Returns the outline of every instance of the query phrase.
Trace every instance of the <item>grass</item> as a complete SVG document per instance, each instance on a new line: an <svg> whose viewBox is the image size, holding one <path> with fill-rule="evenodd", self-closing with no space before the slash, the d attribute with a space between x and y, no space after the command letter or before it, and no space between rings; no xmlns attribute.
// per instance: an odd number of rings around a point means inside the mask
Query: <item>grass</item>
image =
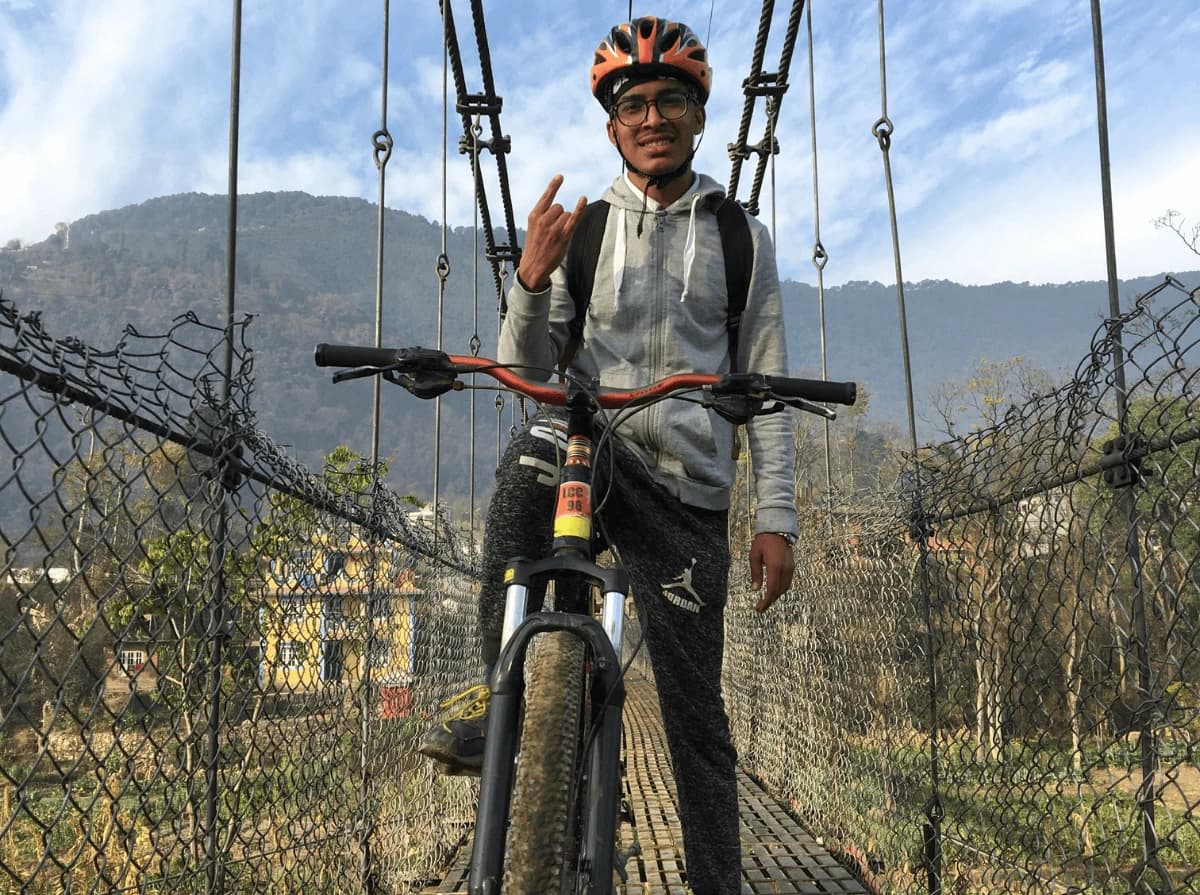
<svg viewBox="0 0 1200 895"><path fill-rule="evenodd" d="M1004 762L982 760L967 737L948 741L940 752L944 884L949 892L1069 891L1102 895L1128 892L1143 851L1142 814L1135 797L1141 764L1135 750L1094 743L1086 749L1082 775L1071 772L1067 754L1053 741L1013 743ZM920 840L930 788L929 753L917 743L893 744L885 750L880 742L862 738L844 743L841 778L850 780L838 790L838 803L819 814L825 827L851 830L858 845L868 842L885 855L887 892L926 892ZM1177 751L1164 758L1171 798L1157 805L1158 858L1178 884L1200 866L1200 772Z"/></svg>
<svg viewBox="0 0 1200 895"><path fill-rule="evenodd" d="M417 719L386 723L373 731L367 828L364 824L359 730L311 718L264 722L251 728L223 730L218 792L220 863L228 892L258 892L266 890L339 892L361 875L359 837L366 828L374 840L374 860L389 877L408 879L427 877L438 859L444 810L456 811L468 795L466 781L446 782L433 778L424 765L406 760L422 723ZM7 810L0 818L0 891L21 891L38 895L74 891L201 892L206 887L205 838L198 826L205 814L207 790L202 766L189 776L177 766L177 741L165 727L153 730L156 751L146 749L144 730L136 761L110 750L105 759L81 765L75 778L66 782L28 774L38 758L4 758L4 770L19 786L0 779L7 791ZM380 836L395 838L398 830L404 842L401 855L382 847ZM60 742L54 751L61 763L64 750Z"/></svg>

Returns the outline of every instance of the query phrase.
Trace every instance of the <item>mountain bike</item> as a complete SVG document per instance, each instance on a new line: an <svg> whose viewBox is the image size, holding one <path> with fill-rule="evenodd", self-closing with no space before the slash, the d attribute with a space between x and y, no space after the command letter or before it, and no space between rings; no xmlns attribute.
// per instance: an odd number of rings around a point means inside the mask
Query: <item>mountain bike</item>
<svg viewBox="0 0 1200 895"><path fill-rule="evenodd" d="M625 864L635 851L619 852L621 718L624 702L623 627L629 580L622 568L596 565L593 532L593 456L621 417L611 419L597 441L597 418L605 409L629 414L666 398L690 397L737 425L754 416L793 407L833 419L835 412L818 402L854 404L856 384L745 373L718 375L695 373L673 375L636 390L605 390L596 382L570 380L561 385L530 381L497 361L419 348L388 349L322 344L315 349L318 366L349 368L335 374L334 382L377 375L423 399L470 387L459 376L473 373L491 376L504 388L543 405L566 408L566 445L559 468L551 553L548 557L512 559L505 572L506 597L501 653L490 680L491 698L469 880L470 895L605 895L614 891L615 876L626 880ZM540 604L543 593L553 593L553 608L531 611L531 597Z"/></svg>

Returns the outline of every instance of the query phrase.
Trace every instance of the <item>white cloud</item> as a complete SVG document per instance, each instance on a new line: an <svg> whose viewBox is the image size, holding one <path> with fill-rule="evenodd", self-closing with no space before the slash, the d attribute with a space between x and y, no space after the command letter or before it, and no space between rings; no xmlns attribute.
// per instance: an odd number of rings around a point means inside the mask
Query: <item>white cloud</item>
<svg viewBox="0 0 1200 895"><path fill-rule="evenodd" d="M1000 157L1018 161L1036 153L1044 153L1047 148L1064 140L1081 127L1086 120L1082 114L1087 108L1084 98L1079 94L1064 94L1014 110L1008 111L989 121L958 135L957 156L966 162L978 162Z"/></svg>
<svg viewBox="0 0 1200 895"><path fill-rule="evenodd" d="M1090 22L1087 11L1066 0L937 0L931 5L899 0L888 7L888 110L896 129L891 153L907 274L967 279L1049 279L1094 267L1098 210ZM169 193L226 189L229 10L200 0L98 4L78 0L0 1L0 237L43 238L59 221ZM248 9L244 39L240 184L243 191L292 189L376 198L376 173L369 140L380 118L380 16L325 0L313 0L281 14L271 5ZM1187 89L1200 17L1190 0L1166 0L1151 7L1127 2L1106 7L1110 109L1123 269L1146 270L1171 241L1145 223L1170 206L1200 217L1192 146L1198 138ZM620 167L605 138L603 116L586 91L587 60L598 38L623 11L537 0L519 17L490 14L488 28L497 91L504 99L503 130L514 142L508 161L516 223L523 227L529 206L556 171L566 176L562 199L596 198ZM881 110L875 4L826 4L814 9L822 229L831 280L891 278L890 239L880 150L870 131ZM456 151L462 123L450 105L445 216L442 209L442 27L434 5L397 12L393 4L388 121L396 146L388 167L387 204L461 227L475 218L468 159ZM808 116L806 32L801 28L778 134L783 151L775 160L777 208L771 209L769 179L761 198L764 220L776 214L784 274L812 279L812 169ZM723 182L730 176L726 145L736 134L760 4L745 0L716 10L710 44L717 85L697 166ZM462 1L454 6L470 92L482 89L471 20ZM708 33L709 4L682 0L661 11ZM503 226L493 158L483 155L493 223ZM772 71L778 58L785 18L777 10L764 68ZM747 196L753 164L745 164L739 198ZM749 138L763 136L761 102ZM1021 246L1033 229L1037 244Z"/></svg>
<svg viewBox="0 0 1200 895"><path fill-rule="evenodd" d="M948 278L968 283L988 283L1001 281L1062 282L1077 280L1102 280L1107 276L1099 175L1094 158L1050 159L1011 171L965 198L951 195L900 219L903 270L906 279ZM1155 230L1150 222L1175 203L1180 183L1200 183L1200 160L1183 140L1170 144L1148 144L1143 154L1122 160L1113 173L1118 273L1125 278L1199 267L1200 263L1173 235ZM874 251L857 250L853 261L863 273L855 278L894 281L889 243L879 243Z"/></svg>
<svg viewBox="0 0 1200 895"><path fill-rule="evenodd" d="M244 161L239 166L239 193L298 190L316 195L353 196L362 194L368 186L364 177L342 155L308 150L281 159L260 157Z"/></svg>
<svg viewBox="0 0 1200 895"><path fill-rule="evenodd" d="M3 47L11 90L0 116L0 159L5 199L0 215L0 234L38 239L52 231L55 220L70 220L112 204L115 194L131 198L126 191L158 152L151 111L160 105L162 84L204 14L205 3L146 4L118 6L79 4L63 9L25 36L10 28Z"/></svg>

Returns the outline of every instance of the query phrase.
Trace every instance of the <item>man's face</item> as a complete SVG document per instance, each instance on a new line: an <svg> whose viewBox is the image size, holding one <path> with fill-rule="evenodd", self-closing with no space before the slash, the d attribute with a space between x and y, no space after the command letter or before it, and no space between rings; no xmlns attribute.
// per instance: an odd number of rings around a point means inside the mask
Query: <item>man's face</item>
<svg viewBox="0 0 1200 895"><path fill-rule="evenodd" d="M608 124L608 134L611 142L619 147L633 168L650 175L668 173L683 164L691 152L694 138L703 130L704 108L693 100L689 100L681 117L671 120L668 116L679 111L680 96L691 97L690 91L680 82L669 78L637 84L622 93ZM642 116L640 123L626 123Z"/></svg>

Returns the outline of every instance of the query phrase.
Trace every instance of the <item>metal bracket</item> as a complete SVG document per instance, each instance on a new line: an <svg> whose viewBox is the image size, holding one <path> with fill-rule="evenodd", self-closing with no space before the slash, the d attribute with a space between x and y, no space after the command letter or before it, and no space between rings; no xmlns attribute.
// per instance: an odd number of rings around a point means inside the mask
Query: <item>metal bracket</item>
<svg viewBox="0 0 1200 895"><path fill-rule="evenodd" d="M491 262L507 262L515 265L519 264L521 257L521 250L507 245L497 244L492 251L487 254L487 259Z"/></svg>
<svg viewBox="0 0 1200 895"><path fill-rule="evenodd" d="M920 541L927 540L933 537L934 533L934 528L929 515L921 511L917 511L910 514L909 521L909 535L915 541Z"/></svg>
<svg viewBox="0 0 1200 895"><path fill-rule="evenodd" d="M780 97L787 92L789 85L782 75L778 73L760 73L757 78L746 78L743 82L743 91L746 96L757 96Z"/></svg>
<svg viewBox="0 0 1200 895"><path fill-rule="evenodd" d="M1144 484L1148 474L1142 470L1141 464L1145 454L1145 443L1137 434L1129 434L1116 437L1104 444L1104 452L1100 462L1105 483L1115 489Z"/></svg>
<svg viewBox="0 0 1200 895"><path fill-rule="evenodd" d="M737 143L728 143L727 148L728 156L732 161L747 160L753 155L764 157L773 154L777 156L780 152L780 145L777 138L771 138L768 146L768 138L764 139L755 144Z"/></svg>
<svg viewBox="0 0 1200 895"><path fill-rule="evenodd" d="M490 140L479 139L469 132L460 136L458 146L459 154L470 155L474 149L487 150L494 155L511 153L512 144L511 137L503 136Z"/></svg>
<svg viewBox="0 0 1200 895"><path fill-rule="evenodd" d="M501 97L491 96L484 94L464 94L456 104L456 112L473 116L478 115L497 115L501 112L503 101Z"/></svg>

